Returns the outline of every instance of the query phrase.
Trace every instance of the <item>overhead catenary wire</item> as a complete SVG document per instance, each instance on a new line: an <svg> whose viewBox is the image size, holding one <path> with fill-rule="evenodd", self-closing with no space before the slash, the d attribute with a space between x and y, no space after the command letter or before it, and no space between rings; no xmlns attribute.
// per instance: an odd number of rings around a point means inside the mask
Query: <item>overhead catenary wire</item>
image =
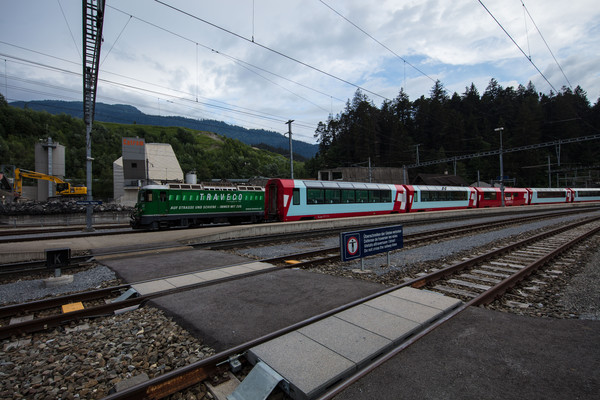
<svg viewBox="0 0 600 400"><path fill-rule="evenodd" d="M342 78L288 55L282 52L269 47L258 42L247 38L241 35L211 22L203 19L180 8L171 5L159 0L154 1L175 11L208 25L227 33L247 42L292 61L325 75L344 83L383 99L384 100L389 100L388 98L382 95Z"/></svg>
<svg viewBox="0 0 600 400"><path fill-rule="evenodd" d="M350 24L381 46L387 50L406 64L407 64L418 72L425 77L426 77L435 83L437 81L424 72L388 47L355 23L339 12L324 1L323 0L319 0L321 3Z"/></svg>
<svg viewBox="0 0 600 400"><path fill-rule="evenodd" d="M224 105L213 104L208 102L198 102L197 104L216 110L232 113L239 115L244 115L263 120L278 123L288 120L280 116L270 115L254 110L233 106L227 103L216 101ZM191 94L179 91L179 95L159 91L128 84L121 82L112 81L104 78L99 78L99 81L107 84L149 94L155 97L178 101L177 105L182 105L180 101L195 103L194 100L190 99ZM35 67L66 74L81 76L81 73L63 68L55 67L35 61L0 53L0 56L13 60L12 62ZM39 86L51 87L56 90L62 90L66 92L80 92L72 89L63 87L56 85L51 85L29 80L28 84L35 84ZM50 93L35 91L32 89L26 88L10 87L31 93L46 94ZM300 122L296 126L308 129L314 129L314 126ZM153 84L124 76L119 74L113 74L115 75L143 83L153 85ZM154 85L154 86L177 93L178 91L173 89ZM296 135L307 139L312 139L312 136L298 134ZM277 131L274 127L260 127L259 129L265 129ZM111 99L109 96L101 96L101 98L107 99ZM57 96L66 99L76 100L76 98L68 98ZM185 117L195 119L195 117L189 115ZM104 74L112 74L111 72L105 71ZM112 99L117 102L121 101L121 99ZM71 63L78 66L78 63L72 62ZM248 120L243 122L251 123ZM39 55L44 53L37 52Z"/></svg>
<svg viewBox="0 0 600 400"><path fill-rule="evenodd" d="M542 40L545 44L547 48L554 60L568 84L571 89L572 87L571 82L570 82L565 73L562 67L556 58L549 45L545 39L539 28L533 19L529 11L522 0L521 1L521 2L525 12L526 12L533 24L540 36Z"/></svg>
<svg viewBox="0 0 600 400"><path fill-rule="evenodd" d="M505 33L513 43L521 52L528 60L552 89L554 92L559 93L552 84L537 66L533 61L517 43L504 27L492 13L483 3L481 0L478 0L479 3Z"/></svg>
<svg viewBox="0 0 600 400"><path fill-rule="evenodd" d="M343 102L347 101L336 97L317 89L293 80L271 71L233 56L211 47L200 43L192 39L166 28L149 21L133 15L133 18L143 23L168 33L181 39L187 41L196 45L196 47L201 47L213 53L237 62L238 64L243 64L277 77L304 88L320 94L330 99L332 98L338 101ZM128 15L128 13L108 4L107 7L121 13Z"/></svg>

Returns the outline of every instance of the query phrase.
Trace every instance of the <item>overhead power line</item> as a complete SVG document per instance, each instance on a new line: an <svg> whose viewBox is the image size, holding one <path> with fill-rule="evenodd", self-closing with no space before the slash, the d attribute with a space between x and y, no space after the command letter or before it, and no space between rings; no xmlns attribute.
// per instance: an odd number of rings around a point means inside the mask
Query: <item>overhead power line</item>
<svg viewBox="0 0 600 400"><path fill-rule="evenodd" d="M260 43L254 40L254 41L232 31L210 22L188 12L159 0L154 0L158 3L175 11L208 25L234 36L240 39L264 49L285 58L339 81L381 98L388 101L389 99L384 96L360 86L356 84L330 73L290 56Z"/></svg>
<svg viewBox="0 0 600 400"><path fill-rule="evenodd" d="M529 11L522 0L521 1L522 5L524 9L540 35L547 48L561 72L570 87L572 88L572 86L570 82L560 64L556 58L550 47L545 39L537 25L533 19Z"/></svg>
<svg viewBox="0 0 600 400"><path fill-rule="evenodd" d="M600 134L598 135L592 135L575 138L562 139L550 142L543 143L512 148L507 149L503 149L502 152L505 153L517 152L531 150L546 147L555 146L564 144L595 140L600 140ZM486 156L499 155L501 150L492 150L492 151L481 152L477 153L436 160L407 165L406 168L414 168L445 163L468 159L484 157Z"/></svg>
<svg viewBox="0 0 600 400"><path fill-rule="evenodd" d="M483 3L481 0L477 0L481 5L510 39L513 43L521 52L533 66L552 89L554 92L558 93L558 92L542 72L533 61L526 53L516 42L499 21Z"/></svg>
<svg viewBox="0 0 600 400"><path fill-rule="evenodd" d="M414 65L401 56L396 53L391 49L353 22L329 5L322 0L319 0L320 2L332 11L352 25L374 41L407 64L421 74L429 79L435 83L437 81L431 77Z"/></svg>

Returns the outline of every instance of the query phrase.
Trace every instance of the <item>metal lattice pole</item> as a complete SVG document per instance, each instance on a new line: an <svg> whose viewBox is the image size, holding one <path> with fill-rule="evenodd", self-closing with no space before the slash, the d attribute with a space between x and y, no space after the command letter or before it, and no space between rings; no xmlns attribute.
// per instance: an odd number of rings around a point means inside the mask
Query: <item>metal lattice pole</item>
<svg viewBox="0 0 600 400"><path fill-rule="evenodd" d="M89 231L93 230L92 225L93 198L92 193L92 163L93 159L91 153L91 133L94 117L99 62L102 37L102 32L105 4L105 0L82 0L83 28L83 106L84 122L86 126L86 180L87 192L86 229Z"/></svg>

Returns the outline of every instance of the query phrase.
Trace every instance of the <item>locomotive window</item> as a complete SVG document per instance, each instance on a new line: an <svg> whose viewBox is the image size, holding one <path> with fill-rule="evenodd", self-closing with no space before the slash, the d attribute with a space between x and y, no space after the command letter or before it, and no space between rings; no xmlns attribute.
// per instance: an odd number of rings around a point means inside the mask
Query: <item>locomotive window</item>
<svg viewBox="0 0 600 400"><path fill-rule="evenodd" d="M167 196L166 192L162 191L161 191L159 195L159 198L161 202L165 202L167 200Z"/></svg>
<svg viewBox="0 0 600 400"><path fill-rule="evenodd" d="M323 190L319 189L307 189L307 204L323 204L324 200L324 194Z"/></svg>
<svg viewBox="0 0 600 400"><path fill-rule="evenodd" d="M153 192L149 191L146 191L144 194L144 201L147 202L152 202L153 200Z"/></svg>
<svg viewBox="0 0 600 400"><path fill-rule="evenodd" d="M325 203L330 204L339 204L341 199L340 190L334 189L326 189L325 192Z"/></svg>
<svg viewBox="0 0 600 400"><path fill-rule="evenodd" d="M497 198L497 192L484 192L483 200L496 200Z"/></svg>
<svg viewBox="0 0 600 400"><path fill-rule="evenodd" d="M293 191L293 205L299 205L300 203L300 191L298 188L294 188Z"/></svg>
<svg viewBox="0 0 600 400"><path fill-rule="evenodd" d="M356 202L355 191L353 190L342 190L341 193L342 198L342 203L354 203Z"/></svg>

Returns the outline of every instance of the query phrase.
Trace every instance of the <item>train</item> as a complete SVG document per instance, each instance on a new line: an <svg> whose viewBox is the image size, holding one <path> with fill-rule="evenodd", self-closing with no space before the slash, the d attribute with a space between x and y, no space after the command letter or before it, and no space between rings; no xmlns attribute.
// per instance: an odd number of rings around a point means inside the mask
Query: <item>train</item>
<svg viewBox="0 0 600 400"><path fill-rule="evenodd" d="M270 179L265 187L244 185L230 186L179 184L145 186L140 190L131 220L131 226L135 229L161 229L173 227L192 227L204 224L224 222L234 224L278 221L282 222L375 215L477 208L500 207L502 202L501 188L390 184L351 182L283 179ZM600 188L525 188L505 187L504 192L504 206L523 206L544 204L600 201Z"/></svg>
<svg viewBox="0 0 600 400"><path fill-rule="evenodd" d="M210 184L167 184L165 185L148 185L141 188L138 193L137 202L131 215L130 226L135 229L146 229L155 230L176 227L194 227L212 223L223 223L238 224L246 222L255 223L264 220L264 206L265 194L263 186L237 185L233 186Z"/></svg>

